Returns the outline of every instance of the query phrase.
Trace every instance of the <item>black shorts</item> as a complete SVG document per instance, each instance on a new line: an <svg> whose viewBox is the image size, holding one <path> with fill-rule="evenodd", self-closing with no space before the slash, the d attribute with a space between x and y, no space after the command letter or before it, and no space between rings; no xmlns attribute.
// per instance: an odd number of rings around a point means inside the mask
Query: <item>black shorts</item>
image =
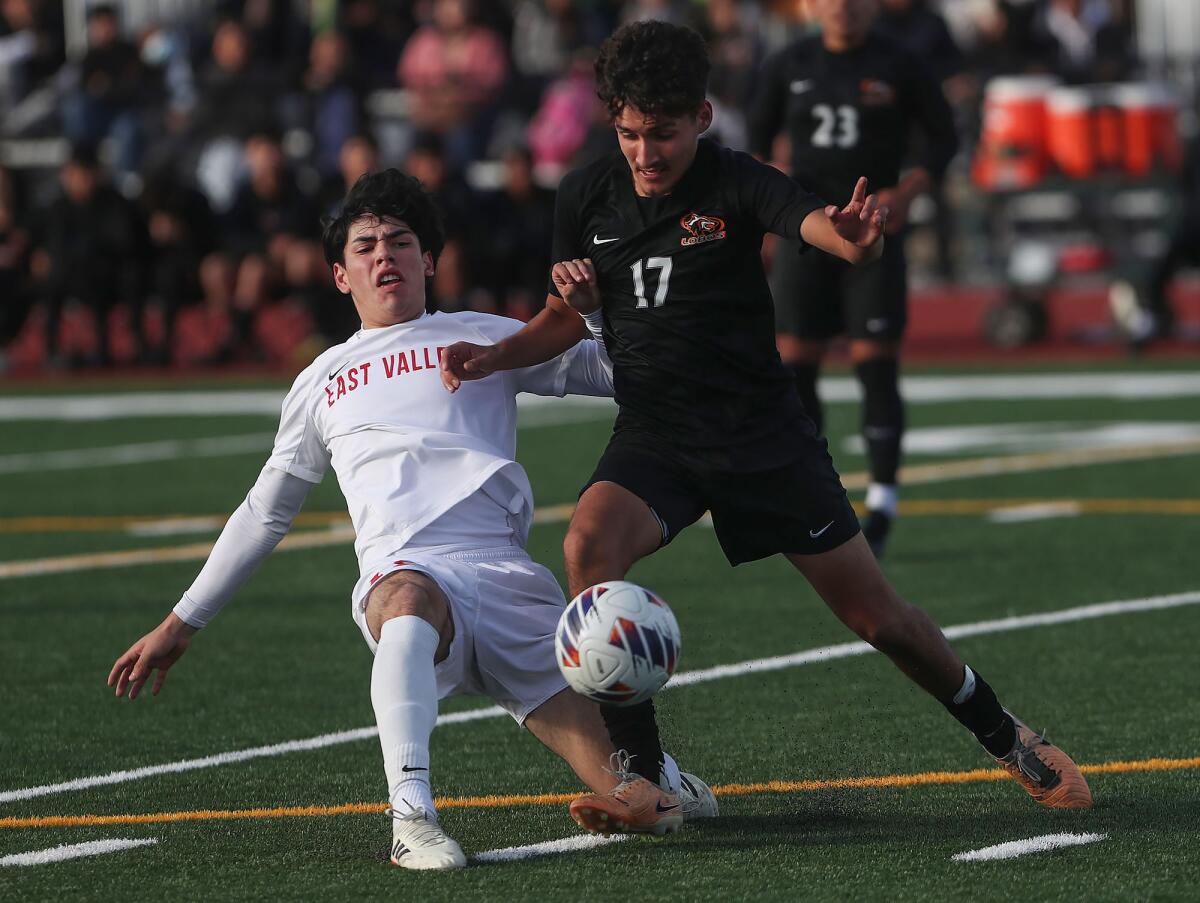
<svg viewBox="0 0 1200 903"><path fill-rule="evenodd" d="M812 341L823 341L844 334L853 339L899 340L903 335L907 320L907 271L902 235L888 236L880 260L858 267L813 248L798 254L794 243L780 241L771 274L771 287L775 305L777 332Z"/></svg>
<svg viewBox="0 0 1200 903"><path fill-rule="evenodd" d="M780 468L748 472L706 469L697 466L659 437L642 430L625 429L615 432L584 490L598 482L614 482L641 498L663 524L665 544L709 510L719 543L733 566L780 553L816 554L836 548L859 533L859 523L829 455L825 439L814 435L801 440L796 460Z"/></svg>

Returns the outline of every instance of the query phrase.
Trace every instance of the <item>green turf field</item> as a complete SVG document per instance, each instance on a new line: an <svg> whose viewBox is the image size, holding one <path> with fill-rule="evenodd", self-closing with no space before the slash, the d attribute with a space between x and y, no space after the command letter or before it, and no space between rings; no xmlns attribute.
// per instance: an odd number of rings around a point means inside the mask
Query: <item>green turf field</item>
<svg viewBox="0 0 1200 903"><path fill-rule="evenodd" d="M1085 813L1042 811L1013 784L977 776L904 777L977 770L991 764L969 735L877 654L854 655L671 688L659 698L664 738L683 766L722 788L722 816L661 841L639 839L514 861L482 861L455 875L412 874L389 866L379 751L370 729L370 656L349 616L348 592L357 575L353 551L344 541L276 553L217 621L198 636L159 697L116 701L103 683L114 658L164 616L199 568L198 552L178 549L208 544L262 466L275 416L130 416L99 420L4 420L0 394L0 651L6 690L0 722L0 899L442 899L887 900L1195 900L1200 882L1200 571L1200 394L1199 390L1164 398L958 400L910 406L913 440L940 440L907 460L915 475L885 567L904 595L927 608L945 628L976 624L955 644L1010 707L1090 767L1096 808ZM854 641L782 559L729 569L710 530L698 524L632 574L673 604L684 636L681 673ZM561 802L491 805L479 796L562 794L580 789L571 773L504 717L443 724L433 735L435 793L444 798L442 821L470 855L580 836ZM544 508L572 502L609 432L604 412L564 409L575 422L523 428L519 452ZM954 854L1063 832L1105 836L1085 845L990 862L955 861ZM157 841L143 847L30 867L12 857L56 847L116 839ZM342 524L337 482L329 478L312 493L296 532L316 536ZM856 429L857 405L838 402L828 410L835 460L852 485L866 464L843 443ZM560 544L566 525L560 514L534 527L529 551L561 575ZM1019 434L958 447L950 430L1015 424ZM206 758L199 767L66 787L64 782ZM1010 472L979 476L952 469L979 459L1004 459ZM445 701L443 714L488 706L486 699ZM1061 624L1030 624L1005 618L1063 613ZM320 737L328 745L285 750L259 748ZM252 757L226 763L219 755L258 749ZM74 387L25 393L50 400ZM1091 610L1085 605L1160 600Z"/></svg>

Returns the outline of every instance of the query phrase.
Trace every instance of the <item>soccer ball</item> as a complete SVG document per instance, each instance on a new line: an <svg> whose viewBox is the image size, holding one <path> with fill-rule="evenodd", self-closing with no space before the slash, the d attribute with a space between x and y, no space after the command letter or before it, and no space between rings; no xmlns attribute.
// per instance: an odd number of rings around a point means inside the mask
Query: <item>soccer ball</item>
<svg viewBox="0 0 1200 903"><path fill-rule="evenodd" d="M674 672L681 648L681 637L676 619L667 604L644 588L626 581L608 581L586 589L568 604L560 618L555 637L556 656L561 672L573 690L598 702L626 706L646 701L665 684Z"/></svg>

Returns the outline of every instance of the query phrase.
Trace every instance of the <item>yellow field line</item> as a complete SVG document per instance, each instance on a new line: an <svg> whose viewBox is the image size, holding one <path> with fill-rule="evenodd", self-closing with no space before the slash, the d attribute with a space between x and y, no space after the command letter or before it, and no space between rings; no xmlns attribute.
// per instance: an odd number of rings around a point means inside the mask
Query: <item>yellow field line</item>
<svg viewBox="0 0 1200 903"><path fill-rule="evenodd" d="M1045 498L983 498L971 499L908 500L900 502L900 513L913 516L985 513L1001 508L1029 505L1071 505L1086 513L1195 515L1200 512L1200 499L1109 498L1105 499ZM128 516L37 516L0 518L0 533L19 533L118 530L176 520L185 521L211 520L218 525L224 522L225 515L191 514L165 514ZM348 526L350 522L346 512L302 512L293 523L301 527L325 527ZM560 523L570 518L574 510L572 503L538 507L534 517L534 523Z"/></svg>
<svg viewBox="0 0 1200 903"><path fill-rule="evenodd" d="M1194 515L1200 512L1200 499L961 499L957 500L917 500L900 503L900 514L923 516L984 513L1024 505L1071 505L1082 513L1116 514ZM51 575L85 570L205 559L212 550L212 541L178 546L105 552L0 562L0 579ZM65 517L0 518L0 532L48 532L64 530L103 530L173 519L168 516L152 517ZM285 551L347 544L353 541L354 534L347 517L340 512L313 512L297 518L296 524L328 527L328 529L294 533L285 538L277 548ZM574 509L572 503L537 508L533 519L536 524L560 523L569 519ZM194 520L206 516L193 514L185 519ZM856 510L862 511L861 504L855 503Z"/></svg>
<svg viewBox="0 0 1200 903"><path fill-rule="evenodd" d="M215 543L207 542L173 547L86 554L0 563L0 578L21 577L57 574L100 568L206 559ZM349 526L322 531L291 534L278 544L277 549L292 550L351 543L356 536Z"/></svg>
<svg viewBox="0 0 1200 903"><path fill-rule="evenodd" d="M388 806L383 803L351 803L342 805L265 808L237 810L200 810L139 814L14 817L0 818L0 829L11 829L124 825L195 821L304 817L382 813ZM781 781L713 786L715 795L730 796L854 789L886 789L999 781L1008 778L1007 773L999 769L975 769L958 772L933 772L824 780ZM580 794L576 793L438 798L435 802L438 808L496 808L517 806L564 804ZM1084 774L1112 774L1166 771L1200 768L1200 757L1180 759L1153 758L1135 761L1120 761L1079 766Z"/></svg>
<svg viewBox="0 0 1200 903"><path fill-rule="evenodd" d="M898 481L902 486L933 483L947 480L1069 468L1079 466L1188 455L1200 453L1200 440L1183 440L1124 447L1081 449L1065 449L1040 452L955 460L903 467L899 472ZM841 481L848 490L866 488L870 479L869 473L844 474Z"/></svg>
<svg viewBox="0 0 1200 903"><path fill-rule="evenodd" d="M0 518L0 532L40 532L120 530L139 526L178 520L185 521L212 520L222 525L228 517L227 513L221 515L195 514L127 515L99 516L35 516ZM351 522L345 511L326 512L301 512L293 523L297 526L324 526L347 525Z"/></svg>

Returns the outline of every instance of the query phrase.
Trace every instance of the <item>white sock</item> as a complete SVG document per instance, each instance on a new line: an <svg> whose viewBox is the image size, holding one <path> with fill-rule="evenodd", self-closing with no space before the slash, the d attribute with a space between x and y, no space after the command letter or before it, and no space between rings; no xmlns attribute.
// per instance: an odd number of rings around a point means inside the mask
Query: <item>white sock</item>
<svg viewBox="0 0 1200 903"><path fill-rule="evenodd" d="M661 788L673 793L678 793L681 785L680 769L676 761L672 756L664 751L663 754L663 765L660 775L659 784Z"/></svg>
<svg viewBox="0 0 1200 903"><path fill-rule="evenodd" d="M960 689L953 698L953 704L960 705L967 701L973 696L976 686L976 681L974 673L969 666L964 665L964 682Z"/></svg>
<svg viewBox="0 0 1200 903"><path fill-rule="evenodd" d="M416 616L403 616L388 620L383 624L372 671L371 696L377 723L392 807L402 814L419 807L425 808L432 816L435 812L430 784L429 739L436 722L438 701L434 659L439 642L438 632L430 623Z"/></svg>
<svg viewBox="0 0 1200 903"><path fill-rule="evenodd" d="M873 511L880 511L892 518L896 515L898 504L898 491L897 486L892 484L870 483L867 491L865 503L868 510Z"/></svg>

